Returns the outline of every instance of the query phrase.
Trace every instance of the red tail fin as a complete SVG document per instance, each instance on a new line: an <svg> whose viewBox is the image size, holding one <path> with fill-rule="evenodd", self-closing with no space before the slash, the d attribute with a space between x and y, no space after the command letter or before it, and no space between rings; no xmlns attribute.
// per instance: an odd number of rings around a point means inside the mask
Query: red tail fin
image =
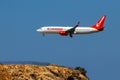
<svg viewBox="0 0 120 80"><path fill-rule="evenodd" d="M94 28L100 31L102 31L104 28L104 23L106 16L107 15L103 15L97 22L97 23L90 27L93 28Z"/></svg>

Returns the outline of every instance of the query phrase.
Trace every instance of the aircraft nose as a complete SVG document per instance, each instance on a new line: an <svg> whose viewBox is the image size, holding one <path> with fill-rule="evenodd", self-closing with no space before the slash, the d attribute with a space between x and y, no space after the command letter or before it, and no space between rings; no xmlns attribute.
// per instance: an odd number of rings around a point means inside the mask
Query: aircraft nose
<svg viewBox="0 0 120 80"><path fill-rule="evenodd" d="M40 32L41 32L41 29L38 29L35 31Z"/></svg>

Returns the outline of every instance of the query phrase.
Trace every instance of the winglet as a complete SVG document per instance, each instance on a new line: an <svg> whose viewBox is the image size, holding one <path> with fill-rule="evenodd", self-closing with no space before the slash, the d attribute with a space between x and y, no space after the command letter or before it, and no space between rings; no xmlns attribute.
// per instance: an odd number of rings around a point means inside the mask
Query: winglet
<svg viewBox="0 0 120 80"><path fill-rule="evenodd" d="M79 26L80 25L80 21L78 21L78 23L73 27L75 28Z"/></svg>
<svg viewBox="0 0 120 80"><path fill-rule="evenodd" d="M102 31L104 28L104 24L106 17L106 15L104 15L96 22L97 23L90 27L93 28L94 28L100 31Z"/></svg>

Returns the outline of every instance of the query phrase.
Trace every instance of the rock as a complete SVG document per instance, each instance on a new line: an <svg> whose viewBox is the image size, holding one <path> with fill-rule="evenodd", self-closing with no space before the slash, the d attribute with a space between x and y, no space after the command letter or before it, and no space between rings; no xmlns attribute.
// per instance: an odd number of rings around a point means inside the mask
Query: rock
<svg viewBox="0 0 120 80"><path fill-rule="evenodd" d="M75 68L71 68L67 67L54 64L44 65L27 64L26 64L0 64L0 80L88 80L88 78L83 71L81 73L80 68L81 67L74 69Z"/></svg>

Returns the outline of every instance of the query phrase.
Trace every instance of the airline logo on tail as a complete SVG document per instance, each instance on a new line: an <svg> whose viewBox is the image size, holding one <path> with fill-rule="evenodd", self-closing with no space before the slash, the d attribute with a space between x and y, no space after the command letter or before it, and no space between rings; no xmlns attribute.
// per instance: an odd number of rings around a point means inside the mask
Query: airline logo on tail
<svg viewBox="0 0 120 80"><path fill-rule="evenodd" d="M37 29L37 32L39 32L43 34L43 35L46 34L60 34L61 36L65 36L70 35L68 36L73 37L73 34L86 34L93 33L101 31L103 31L104 27L104 23L106 18L106 15L103 15L95 24L89 27L77 27L81 24L80 23L79 21L75 26L71 27L57 26L45 26L41 28Z"/></svg>
<svg viewBox="0 0 120 80"><path fill-rule="evenodd" d="M104 28L104 23L106 16L107 15L102 16L97 22L97 23L90 27L93 28L94 28L100 31L102 31Z"/></svg>

